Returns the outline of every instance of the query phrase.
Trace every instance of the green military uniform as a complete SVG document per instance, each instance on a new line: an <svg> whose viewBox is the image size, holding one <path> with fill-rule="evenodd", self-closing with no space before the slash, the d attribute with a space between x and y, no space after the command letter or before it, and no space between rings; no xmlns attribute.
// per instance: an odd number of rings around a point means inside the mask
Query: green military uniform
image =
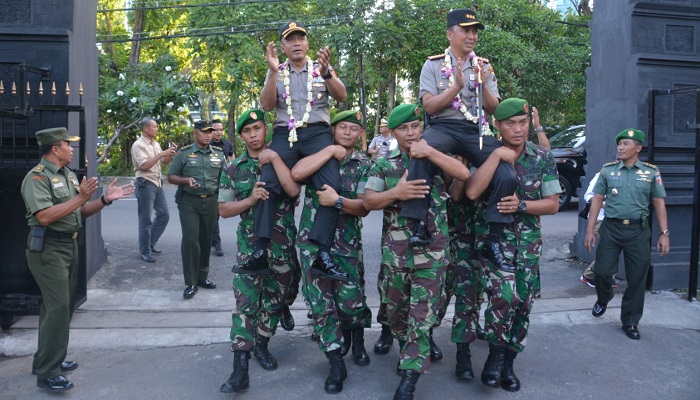
<svg viewBox="0 0 700 400"><path fill-rule="evenodd" d="M540 217L522 212L516 212L514 216L514 224L505 228L506 246L504 255L513 260L516 268L515 277L515 282L518 301L514 307L509 331L503 339L507 339L507 349L516 352L521 352L526 344L529 325L529 317L535 298L540 297L540 280L539 261L542 251L542 237ZM526 142L523 150L514 165L518 179L518 185L516 189L517 197L521 200L540 200L544 198L561 192L555 161L551 152L543 147Z"/></svg>
<svg viewBox="0 0 700 400"><path fill-rule="evenodd" d="M601 169L598 181L593 189L594 193L605 196L605 217L599 230L600 238L597 249L594 269L596 290L599 302L606 305L613 297L612 278L617 269L620 251L624 251L627 286L622 299L621 318L623 325L637 325L643 314L645 283L651 258L650 241L650 229L648 225L649 206L653 198L662 198L666 195L659 170L655 165L639 161L629 167L618 160L607 164Z"/></svg>
<svg viewBox="0 0 700 400"><path fill-rule="evenodd" d="M180 148L172 160L168 175L174 175L186 178L194 178L200 187L194 188L182 184L178 189L180 193L178 207L182 231L181 249L185 286L195 285L199 282L207 280L208 276L213 225L218 215L217 202L217 195L220 177L224 161L224 155L220 148L210 146L201 149L195 142L193 144Z"/></svg>
<svg viewBox="0 0 700 400"><path fill-rule="evenodd" d="M294 217L296 199L283 195L278 198L272 239L268 247L270 255L271 273L263 275L245 274L236 274L232 281L232 285L237 306L232 315L232 324L230 336L233 350L251 351L257 335L268 338L273 336L280 318L283 306L293 283L294 268L298 263L295 248L295 240L297 233ZM220 189L218 197L219 202L241 201L250 197L259 176L259 163L257 159L251 158L247 151L226 166L220 177ZM253 229L254 217L252 207L240 214L240 221L237 231L237 262L242 263L251 255L254 236Z"/></svg>
<svg viewBox="0 0 700 400"><path fill-rule="evenodd" d="M27 244L26 256L29 268L41 291L42 297L39 320L38 349L34 355L33 366L39 379L48 379L62 374L60 367L66 356L69 339L69 327L75 304L75 296L78 278L78 255L77 232L82 227L80 207L73 212L46 227L48 231L42 252L33 252L29 250L29 236ZM27 174L22 184L21 192L27 209L27 217L29 228L42 226L35 216L36 212L68 201L79 194L79 184L75 173L67 167L61 168L43 158L39 164Z"/></svg>
<svg viewBox="0 0 700 400"><path fill-rule="evenodd" d="M346 282L328 278L321 275L311 273L311 264L318 247L310 238L312 223L320 206L315 187L307 183L305 193L304 206L301 217L298 244L301 254L304 283L302 290L311 309L314 320L314 329L320 338L319 346L322 351L327 352L340 348L343 343L342 330L351 330L364 327L371 323L371 315L366 304L363 281L364 273L361 232L362 228L362 218L341 211L339 218L331 253L336 264L342 271L348 274L350 279ZM366 181L366 173L370 164L369 159L362 153L354 151L340 162L341 190L338 194L343 198L356 199L358 194L363 194Z"/></svg>
<svg viewBox="0 0 700 400"><path fill-rule="evenodd" d="M431 189L431 206L428 211L428 217L425 222L432 239L430 244L421 248L409 248L409 240L411 236L410 219L399 215L402 203L397 201L384 209L382 264L385 265L383 281L385 295L381 299L386 308L386 318L394 336L400 341L406 343L401 350L400 369L426 373L430 363L429 329L436 324L442 293L444 289L445 273L448 255L447 200L448 196L445 188L444 177L439 173L432 177L434 184ZM366 190L381 192L395 187L403 175L411 158L396 147L387 158L378 159L369 170Z"/></svg>

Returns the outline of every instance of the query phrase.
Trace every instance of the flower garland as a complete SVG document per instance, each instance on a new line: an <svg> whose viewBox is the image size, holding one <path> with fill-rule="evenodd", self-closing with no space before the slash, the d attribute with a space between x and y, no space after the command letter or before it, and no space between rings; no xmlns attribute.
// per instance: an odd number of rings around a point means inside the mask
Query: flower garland
<svg viewBox="0 0 700 400"><path fill-rule="evenodd" d="M450 107L459 110L465 117L469 121L478 125L479 121L478 116L472 115L462 101L460 96L461 90L451 102ZM449 79L449 87L455 85L454 70L452 66L449 46L445 51L445 65L441 70L442 74L447 76ZM493 134L489 128L489 127L485 113L482 113L482 129L483 135L488 135L493 136ZM478 70L478 59L473 51L468 56L473 68L476 67ZM480 97L480 86L477 80L475 84L475 96Z"/></svg>
<svg viewBox="0 0 700 400"><path fill-rule="evenodd" d="M287 111L289 118L288 124L289 134L288 138L290 149L298 139L296 130L300 127L305 127L310 117L310 113L315 102L312 90L312 83L314 78L320 76L320 71L313 66L313 61L307 57L307 87L307 97L308 101L301 121L296 121L293 115L291 94L290 89L290 81L289 77L290 73L288 62L285 62L279 66L283 73L284 92L280 94L285 101L287 106Z"/></svg>

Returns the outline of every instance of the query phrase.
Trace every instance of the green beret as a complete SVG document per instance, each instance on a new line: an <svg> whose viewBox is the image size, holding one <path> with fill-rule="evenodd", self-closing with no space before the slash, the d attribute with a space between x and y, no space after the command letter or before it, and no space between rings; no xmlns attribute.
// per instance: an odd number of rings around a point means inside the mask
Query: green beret
<svg viewBox="0 0 700 400"><path fill-rule="evenodd" d="M497 107L494 113L494 116L497 121L502 121L506 119L510 118L514 116L525 115L529 112L529 107L527 101L519 98L509 98L502 101Z"/></svg>
<svg viewBox="0 0 700 400"><path fill-rule="evenodd" d="M263 110L257 109L250 109L242 114L238 119L236 125L236 132L239 136L244 126L260 121L264 121L262 122L265 123L265 115Z"/></svg>
<svg viewBox="0 0 700 400"><path fill-rule="evenodd" d="M616 145L622 139L634 139L639 141L643 143L645 139L645 135L642 131L635 129L627 129L622 131L616 135L615 139Z"/></svg>
<svg viewBox="0 0 700 400"><path fill-rule="evenodd" d="M346 121L360 125L362 125L363 119L362 113L360 111L352 110L347 110L337 114L331 121L331 126L333 126L339 122Z"/></svg>
<svg viewBox="0 0 700 400"><path fill-rule="evenodd" d="M398 126L407 122L418 120L420 119L419 107L415 104L401 104L393 109L390 114L387 123L387 127L392 130L398 127Z"/></svg>
<svg viewBox="0 0 700 400"><path fill-rule="evenodd" d="M81 139L77 136L70 136L66 127L60 127L58 128L51 128L37 131L35 135L37 139L39 146L49 145L63 140L71 142L78 141Z"/></svg>

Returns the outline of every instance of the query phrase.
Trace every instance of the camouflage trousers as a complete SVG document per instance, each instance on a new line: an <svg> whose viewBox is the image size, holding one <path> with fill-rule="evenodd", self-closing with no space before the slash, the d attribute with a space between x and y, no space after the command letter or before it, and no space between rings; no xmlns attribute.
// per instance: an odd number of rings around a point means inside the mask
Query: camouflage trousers
<svg viewBox="0 0 700 400"><path fill-rule="evenodd" d="M489 299L485 313L485 324L484 328L486 335L486 340L493 345L504 346L508 344L510 340L510 334L515 310L519 303L520 299L516 290L516 274L503 271L497 268L491 263L482 259L479 260L483 267L483 285Z"/></svg>
<svg viewBox="0 0 700 400"><path fill-rule="evenodd" d="M365 302L364 290L360 285L359 271L363 269L362 262L356 258L335 256L334 260L337 266L350 276L350 281L346 282L331 279L309 272L315 256L306 250L302 250L301 255L304 284L302 290L313 315L315 332L320 336L319 347L324 353L340 348L343 342L342 329L350 330L365 326L368 314L371 322L371 315Z"/></svg>
<svg viewBox="0 0 700 400"><path fill-rule="evenodd" d="M386 311L386 307L387 301L385 301L386 297L386 287L384 281L390 267L387 265L382 263L379 268L377 280L377 291L378 289L380 303L378 308L376 321L384 326L389 326L389 322L387 318Z"/></svg>
<svg viewBox="0 0 700 400"><path fill-rule="evenodd" d="M291 266L292 272L292 279L287 296L284 302L284 304L288 306L292 306L296 299L298 295L299 291L299 285L301 281L301 267L295 250L293 250L293 254L290 255Z"/></svg>
<svg viewBox="0 0 700 400"><path fill-rule="evenodd" d="M433 328L435 328L440 326L445 316L454 291L454 287L455 273L456 267L454 263L450 262L446 265L445 274L445 280L444 289L440 298L438 306L437 321Z"/></svg>
<svg viewBox="0 0 700 400"><path fill-rule="evenodd" d="M483 263L476 257L466 256L468 257L456 261L454 268L454 279L452 285L452 292L455 297L455 310L452 325L451 341L454 343L470 343L476 340L476 330L478 325L481 305L483 301L484 285L485 283L482 277L482 273Z"/></svg>
<svg viewBox="0 0 700 400"><path fill-rule="evenodd" d="M421 373L426 373L430 363L430 356L429 331L436 323L445 282L446 264L443 260L433 261L429 267L416 269L392 268L386 268L383 282L385 295L382 300L386 307L386 319L394 335L398 340L406 342L400 353L400 370L414 370Z"/></svg>
<svg viewBox="0 0 700 400"><path fill-rule="evenodd" d="M284 303L292 284L293 276L292 260L288 259L282 264L274 264L271 274L265 275L235 274L232 283L233 290L236 302L236 308L232 314L232 323L230 335L233 350L250 351L254 345L256 336L273 337L279 321Z"/></svg>
<svg viewBox="0 0 700 400"><path fill-rule="evenodd" d="M535 298L540 297L540 288L539 265L533 265L529 266L518 266L515 275L516 288L519 300L517 305L514 310L510 332L508 345L508 349L517 352L522 352L527 342L527 335L529 327L529 317Z"/></svg>

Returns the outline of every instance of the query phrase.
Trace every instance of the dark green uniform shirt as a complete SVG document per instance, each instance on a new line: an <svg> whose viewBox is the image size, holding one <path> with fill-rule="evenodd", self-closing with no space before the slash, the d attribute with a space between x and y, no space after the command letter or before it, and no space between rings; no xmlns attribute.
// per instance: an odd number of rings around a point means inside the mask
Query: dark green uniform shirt
<svg viewBox="0 0 700 400"><path fill-rule="evenodd" d="M196 195L212 195L218 192L219 182L224 160L224 154L218 147L210 146L202 148L193 143L178 150L171 163L168 175L174 175L186 178L193 177L200 186L197 188L192 188L188 185L181 185L184 192Z"/></svg>
<svg viewBox="0 0 700 400"><path fill-rule="evenodd" d="M593 190L594 194L599 194L605 196L605 218L630 219L637 219L644 218L649 215L649 206L652 198L662 198L666 195L659 170L655 165L639 161L629 168L618 160L604 165L600 172L600 176Z"/></svg>
<svg viewBox="0 0 700 400"><path fill-rule="evenodd" d="M60 168L43 157L39 164L26 175L22 183L21 192L24 199L27 211L26 217L30 226L41 226L34 213L55 205L64 203L77 196L80 192L78 179L73 171L67 167ZM78 208L66 216L46 227L58 232L76 232L82 227L80 207Z"/></svg>

